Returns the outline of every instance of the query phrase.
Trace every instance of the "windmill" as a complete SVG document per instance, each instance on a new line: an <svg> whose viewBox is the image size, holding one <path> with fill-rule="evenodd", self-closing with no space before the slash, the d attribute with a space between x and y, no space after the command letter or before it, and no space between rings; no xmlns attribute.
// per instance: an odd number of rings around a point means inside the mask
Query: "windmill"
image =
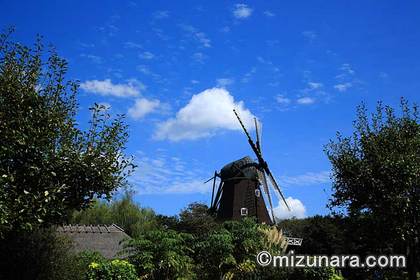
<svg viewBox="0 0 420 280"><path fill-rule="evenodd" d="M256 133L256 141L255 144L244 125L237 112L233 110L240 124L248 139L250 145L257 158L257 163L248 156L230 163L224 166L219 173L215 172L214 176L209 181L213 179L213 189L210 210L216 213L217 217L223 220L236 219L240 219L245 216L249 216L256 217L257 221L261 223L271 224L275 222L274 217L273 205L268 182L270 182L277 197L283 201L289 211L289 206L280 188L262 155L257 119L254 118ZM268 212L263 193L268 201L269 205L270 215ZM215 192L217 178L220 178L219 186Z"/></svg>

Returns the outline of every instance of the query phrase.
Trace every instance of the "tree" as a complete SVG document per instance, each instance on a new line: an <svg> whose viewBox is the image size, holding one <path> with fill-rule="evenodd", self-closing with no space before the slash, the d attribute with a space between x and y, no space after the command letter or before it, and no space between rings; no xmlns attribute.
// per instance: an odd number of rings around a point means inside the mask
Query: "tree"
<svg viewBox="0 0 420 280"><path fill-rule="evenodd" d="M288 236L303 238L302 246L293 248L296 253L316 255L325 254L323 255L343 254L347 252L344 248L344 223L342 219L338 217L324 216L315 215L317 216L310 217L303 219L296 219L284 220L279 223L278 226L283 229L284 233Z"/></svg>
<svg viewBox="0 0 420 280"><path fill-rule="evenodd" d="M67 63L52 50L45 54L40 38L32 49L9 40L10 33L0 35L0 203L0 235L13 230L30 230L37 226L64 222L70 210L86 208L95 196L109 198L113 191L126 184L126 178L134 167L130 158L124 156L124 147L128 137L127 128L123 121L123 115L112 119L102 106L96 105L91 108L92 116L89 129L85 131L80 129L76 122L77 107L76 97L78 84L66 79Z"/></svg>
<svg viewBox="0 0 420 280"><path fill-rule="evenodd" d="M327 155L333 166L333 196L330 202L330 208L341 208L351 217L368 217L369 225L365 230L382 234L375 234L376 242L383 243L377 247L375 254L388 253L398 253L398 242L403 242L406 246L407 250L410 279L416 279L416 268L420 266L416 255L419 249L419 226L420 204L419 182L420 178L420 130L418 110L416 105L410 107L407 101L402 98L401 103L402 115L398 116L392 108L378 103L376 112L369 119L365 105L359 106L354 135L350 137L344 137L338 134L336 140L330 142L326 149Z"/></svg>
<svg viewBox="0 0 420 280"><path fill-rule="evenodd" d="M73 224L116 224L124 229L125 232L132 237L137 237L147 231L157 229L159 225L156 215L152 209L146 208L142 208L133 201L133 194L130 192L126 192L121 199L114 200L110 203L103 201L95 201L92 207L81 211L76 211L73 215L70 221Z"/></svg>
<svg viewBox="0 0 420 280"><path fill-rule="evenodd" d="M134 264L141 279L194 279L194 275L193 271L194 265L193 260L190 256L192 252L190 245L193 239L191 235L186 233L179 233L173 230L153 230L147 232L135 239L128 240L125 245L130 263Z"/></svg>
<svg viewBox="0 0 420 280"><path fill-rule="evenodd" d="M176 229L182 232L186 232L192 234L197 237L209 234L208 233L212 230L219 226L214 217L209 214L209 210L207 205L200 203L195 202L188 205L187 209L183 209L179 215L179 222Z"/></svg>

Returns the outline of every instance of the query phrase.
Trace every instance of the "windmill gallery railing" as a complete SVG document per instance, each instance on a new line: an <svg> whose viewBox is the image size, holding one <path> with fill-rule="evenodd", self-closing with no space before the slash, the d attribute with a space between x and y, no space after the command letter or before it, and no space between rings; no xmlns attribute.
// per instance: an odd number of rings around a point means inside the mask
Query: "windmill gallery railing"
<svg viewBox="0 0 420 280"><path fill-rule="evenodd" d="M289 237L285 237L287 241L287 244L290 246L301 246L302 244L303 239L301 238Z"/></svg>

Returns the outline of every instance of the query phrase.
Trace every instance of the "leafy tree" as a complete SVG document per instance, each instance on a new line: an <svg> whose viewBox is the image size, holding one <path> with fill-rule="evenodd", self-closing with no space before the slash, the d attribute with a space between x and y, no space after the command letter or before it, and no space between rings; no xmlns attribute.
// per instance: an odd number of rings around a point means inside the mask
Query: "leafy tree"
<svg viewBox="0 0 420 280"><path fill-rule="evenodd" d="M159 228L158 220L153 210L148 208L142 208L133 201L133 194L129 192L126 192L121 199L117 199L110 202L100 201L96 201L92 207L81 211L76 211L73 215L70 221L74 224L116 224L123 228L127 234L133 237L137 237L147 231Z"/></svg>
<svg viewBox="0 0 420 280"><path fill-rule="evenodd" d="M220 224L218 224L213 216L209 214L209 209L207 205L200 203L195 202L188 205L186 209L182 210L179 216L179 222L176 227L179 231L183 232L187 232L197 237L205 235L216 228Z"/></svg>
<svg viewBox="0 0 420 280"><path fill-rule="evenodd" d="M256 223L254 219L248 218L238 221L225 221L221 226L215 228L207 237L203 237L202 241L197 243L194 249L196 254L194 260L198 260L198 270L200 266L204 267L204 271L196 274L203 275L207 275L209 280L222 276L226 279L255 279L257 272L256 256L258 252L264 249L265 234L260 231L260 225Z"/></svg>
<svg viewBox="0 0 420 280"><path fill-rule="evenodd" d="M82 209L88 206L94 197L102 197L109 198L114 190L126 184L126 177L134 167L130 159L125 157L123 153L128 136L127 128L121 115L112 120L102 106L96 105L91 108L92 116L89 129L84 131L79 128L76 122L77 104L76 100L77 84L66 79L67 63L52 49L46 55L40 39L31 48L10 41L6 33L0 36L0 205L0 234L13 230L30 230L36 226L63 222L69 212L74 209Z"/></svg>
<svg viewBox="0 0 420 280"><path fill-rule="evenodd" d="M146 279L193 279L194 275L193 271L194 265L193 260L190 256L192 252L191 246L192 238L191 234L181 233L171 230L155 230L147 232L135 239L128 240L125 245L130 263L134 264L140 276Z"/></svg>
<svg viewBox="0 0 420 280"><path fill-rule="evenodd" d="M233 255L235 246L233 243L233 238L231 233L225 229L220 229L208 235L208 237L200 241L196 241L194 244L194 259L196 263L197 276L198 275L205 279L220 279L227 271L235 266L236 262L235 258Z"/></svg>
<svg viewBox="0 0 420 280"><path fill-rule="evenodd" d="M234 256L237 262L242 262L248 259L255 261L255 257L259 251L264 248L264 235L260 232L259 228L259 224L256 223L254 219L247 218L240 221L227 221L223 223L223 228L229 231L233 237L234 251Z"/></svg>
<svg viewBox="0 0 420 280"><path fill-rule="evenodd" d="M285 234L288 236L303 238L303 245L292 249L297 253L317 255L325 254L328 255L349 253L344 248L345 243L344 236L345 228L344 221L340 217L322 216L316 216L303 219L293 219L281 221L278 226L283 229Z"/></svg>
<svg viewBox="0 0 420 280"><path fill-rule="evenodd" d="M410 107L406 100L402 99L401 104L402 115L398 116L392 108L378 103L376 112L369 118L365 106L361 105L358 109L358 115L355 124L355 131L353 137L344 137L338 133L336 140L331 142L325 149L333 167L333 197L330 203L331 208L343 208L351 218L367 217L370 222L365 228L366 231L375 232L375 244L379 244L373 253L377 254L400 253L398 243L404 243L407 250L410 279L416 279L416 271L420 264L416 256L419 251L419 234L420 194L419 190L420 178L420 128L418 110L416 105Z"/></svg>

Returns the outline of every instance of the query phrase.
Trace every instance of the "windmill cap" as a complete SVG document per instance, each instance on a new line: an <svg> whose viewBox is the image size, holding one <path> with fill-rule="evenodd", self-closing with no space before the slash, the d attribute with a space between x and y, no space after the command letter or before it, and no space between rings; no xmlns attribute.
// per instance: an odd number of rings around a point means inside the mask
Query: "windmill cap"
<svg viewBox="0 0 420 280"><path fill-rule="evenodd" d="M238 179L246 179L257 180L258 176L257 163L250 158L248 155L238 160L232 162L226 165L221 169L220 174L221 180L224 181L233 179L237 178Z"/></svg>

